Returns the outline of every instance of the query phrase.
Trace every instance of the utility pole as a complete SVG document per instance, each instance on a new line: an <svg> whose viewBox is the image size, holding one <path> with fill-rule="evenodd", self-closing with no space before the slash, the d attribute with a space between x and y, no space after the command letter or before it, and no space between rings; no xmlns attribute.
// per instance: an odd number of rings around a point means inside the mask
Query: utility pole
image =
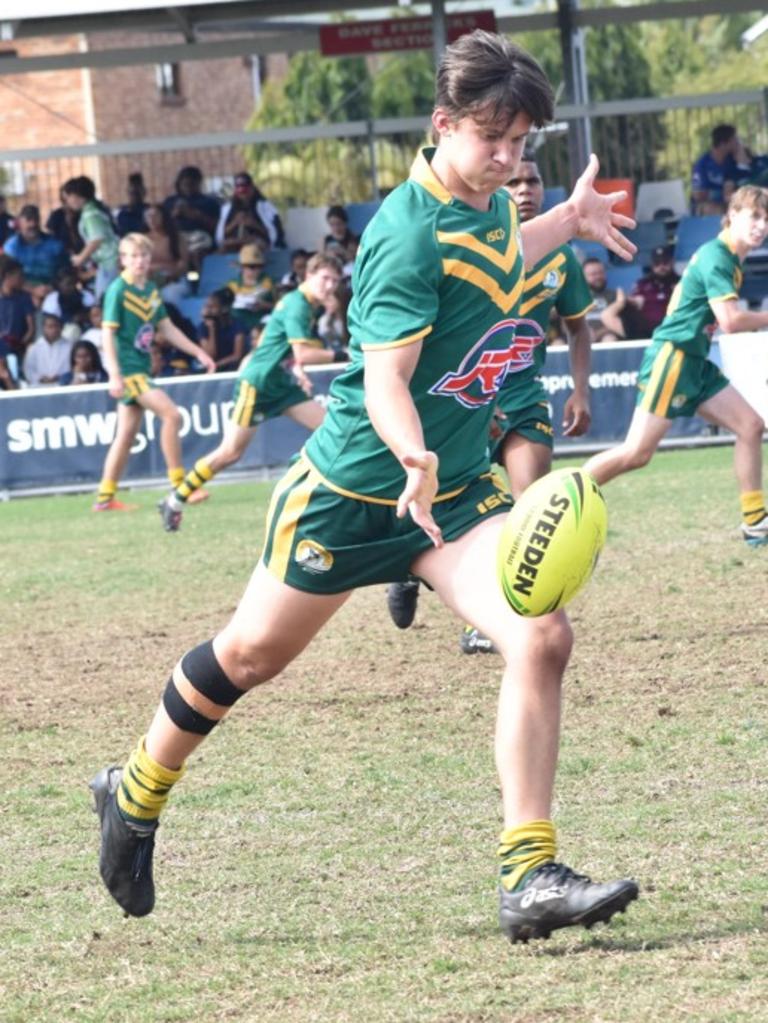
<svg viewBox="0 0 768 1023"><path fill-rule="evenodd" d="M561 42L567 102L579 106L589 104L589 95L587 75L584 31L575 24L574 14L579 10L579 0L558 0L558 19ZM589 117L585 114L569 122L568 142L570 167L572 180L576 179L584 170L592 150L591 123Z"/></svg>

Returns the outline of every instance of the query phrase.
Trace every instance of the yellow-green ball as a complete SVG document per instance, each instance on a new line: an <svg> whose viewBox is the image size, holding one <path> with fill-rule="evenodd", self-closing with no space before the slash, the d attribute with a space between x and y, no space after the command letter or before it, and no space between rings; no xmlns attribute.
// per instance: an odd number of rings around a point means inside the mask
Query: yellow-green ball
<svg viewBox="0 0 768 1023"><path fill-rule="evenodd" d="M506 600L517 614L533 617L550 613L566 605L582 588L591 576L605 542L607 530L606 505L599 487L589 474L579 469L558 469L538 480L525 490L508 515L500 538L497 556L498 575Z"/></svg>

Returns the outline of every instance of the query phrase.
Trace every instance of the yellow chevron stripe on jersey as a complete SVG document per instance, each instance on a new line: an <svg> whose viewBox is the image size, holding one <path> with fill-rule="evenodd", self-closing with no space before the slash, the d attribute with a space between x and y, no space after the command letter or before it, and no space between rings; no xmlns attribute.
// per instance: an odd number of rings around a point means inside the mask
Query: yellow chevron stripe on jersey
<svg viewBox="0 0 768 1023"><path fill-rule="evenodd" d="M546 264L534 274L526 277L524 290L527 292L531 290L543 281L546 275L553 270L558 269L565 263L566 259L565 254L561 252L556 257Z"/></svg>
<svg viewBox="0 0 768 1023"><path fill-rule="evenodd" d="M505 253L500 253L490 245L481 241L469 233L437 231L436 236L439 243L444 244L452 244L469 250L487 260L507 274L511 271L519 255L519 247L517 243L517 235L513 224Z"/></svg>
<svg viewBox="0 0 768 1023"><path fill-rule="evenodd" d="M477 287L485 293L503 313L507 314L519 300L522 294L525 281L522 275L517 281L511 291L506 292L500 286L489 274L461 260L443 260L442 264L445 275L459 278Z"/></svg>
<svg viewBox="0 0 768 1023"><path fill-rule="evenodd" d="M125 309L129 311L142 320L146 322L150 321L154 316L156 305L153 304L149 306L143 303L138 302L131 293L126 293L123 302Z"/></svg>

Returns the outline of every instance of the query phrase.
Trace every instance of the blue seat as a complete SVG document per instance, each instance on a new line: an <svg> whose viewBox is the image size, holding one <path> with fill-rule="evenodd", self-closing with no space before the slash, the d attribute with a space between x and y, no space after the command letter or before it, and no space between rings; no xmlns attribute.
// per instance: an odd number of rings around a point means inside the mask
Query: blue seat
<svg viewBox="0 0 768 1023"><path fill-rule="evenodd" d="M380 202L367 202L365 203L354 203L350 204L345 207L348 217L348 225L353 234L360 236L367 225L379 208Z"/></svg>
<svg viewBox="0 0 768 1023"><path fill-rule="evenodd" d="M595 258L599 259L606 264L608 263L608 251L605 246L597 242L588 240L578 239L574 239L570 244L582 261L588 259Z"/></svg>
<svg viewBox="0 0 768 1023"><path fill-rule="evenodd" d="M182 314L190 320L196 327L200 324L202 308L205 301L205 296L189 296L179 300L178 307Z"/></svg>
<svg viewBox="0 0 768 1023"><path fill-rule="evenodd" d="M614 289L622 288L625 292L630 292L636 281L644 274L643 265L637 261L630 264L616 265L609 265L606 270L606 276L608 287Z"/></svg>
<svg viewBox="0 0 768 1023"><path fill-rule="evenodd" d="M198 290L200 295L207 295L224 286L230 281L238 277L238 268L237 253L212 253L204 257Z"/></svg>
<svg viewBox="0 0 768 1023"><path fill-rule="evenodd" d="M685 216L681 218L678 225L674 256L676 262L687 261L702 244L715 238L721 230L721 218L717 215L710 215L706 216Z"/></svg>
<svg viewBox="0 0 768 1023"><path fill-rule="evenodd" d="M555 186L544 189L544 197L541 212L545 212L558 204L565 201L567 194L564 186Z"/></svg>
<svg viewBox="0 0 768 1023"><path fill-rule="evenodd" d="M283 276L290 271L291 265L290 251L284 248L270 249L267 256L266 267L266 273L270 276L274 283L278 283Z"/></svg>

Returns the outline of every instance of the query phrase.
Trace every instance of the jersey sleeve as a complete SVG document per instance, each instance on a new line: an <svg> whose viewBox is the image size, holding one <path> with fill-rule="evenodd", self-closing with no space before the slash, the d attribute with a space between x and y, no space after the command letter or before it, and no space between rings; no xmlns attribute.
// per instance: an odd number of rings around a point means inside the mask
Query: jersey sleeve
<svg viewBox="0 0 768 1023"><path fill-rule="evenodd" d="M122 297L122 290L121 279L117 278L107 289L103 299L102 322L102 326L118 328L121 321Z"/></svg>
<svg viewBox="0 0 768 1023"><path fill-rule="evenodd" d="M296 291L283 298L283 310L285 335L288 344L307 343L316 344L320 340L314 337L312 308L309 302L304 299L300 292Z"/></svg>
<svg viewBox="0 0 768 1023"><path fill-rule="evenodd" d="M349 310L350 337L364 350L397 347L419 341L430 333L438 311L442 266L438 255L432 216L416 210L409 223L407 205L400 204L391 211L382 208L368 227L356 260L353 282L353 297Z"/></svg>
<svg viewBox="0 0 768 1023"><path fill-rule="evenodd" d="M566 319L579 317L585 314L593 305L592 295L584 276L581 264L570 246L565 246L563 250L566 258L564 267L565 281L557 296L555 307L559 315Z"/></svg>
<svg viewBox="0 0 768 1023"><path fill-rule="evenodd" d="M698 268L703 282L708 302L738 298L739 284L737 276L739 272L737 264L723 253L717 253L713 259L700 259Z"/></svg>

